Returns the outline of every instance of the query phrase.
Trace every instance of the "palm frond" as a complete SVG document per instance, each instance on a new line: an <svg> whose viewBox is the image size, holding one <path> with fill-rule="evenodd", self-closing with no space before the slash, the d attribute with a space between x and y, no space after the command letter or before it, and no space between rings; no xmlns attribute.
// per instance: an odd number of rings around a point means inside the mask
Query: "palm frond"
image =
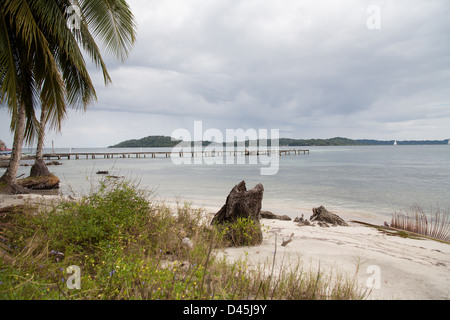
<svg viewBox="0 0 450 320"><path fill-rule="evenodd" d="M413 208L413 213L411 214L406 211L404 212L395 212L392 217L391 223L391 227L413 232L419 234L446 241L450 241L450 212L441 211L439 208L434 209L432 208L428 216L417 203Z"/></svg>
<svg viewBox="0 0 450 320"><path fill-rule="evenodd" d="M13 48L10 37L12 36L9 26L9 18L1 11L0 20L0 103L6 103L13 117L15 117L17 106L17 78L16 63L13 52Z"/></svg>
<svg viewBox="0 0 450 320"><path fill-rule="evenodd" d="M1 0L0 10L0 102L6 102L12 116L11 127L14 131L18 104L25 107L27 117L26 138L29 143L42 128L35 116L38 103L46 112L45 123L49 122L53 129L59 130L67 112L67 106L85 109L97 97L80 46L88 54L96 66L101 69L106 84L112 82L95 38L99 39L110 54L123 61L128 56L135 39L135 27L134 18L125 0ZM81 10L80 30L72 30L68 27L66 9L73 4L78 5Z"/></svg>
<svg viewBox="0 0 450 320"><path fill-rule="evenodd" d="M101 42L105 45L107 51L113 56L123 61L127 58L135 41L135 35L136 25L134 21L134 17L126 1L124 0L80 0L77 2L81 4L81 10L88 27L94 36L99 38Z"/></svg>
<svg viewBox="0 0 450 320"><path fill-rule="evenodd" d="M79 43L81 43L85 51L90 57L94 63L97 68L101 68L103 75L105 85L110 84L112 80L108 72L106 65L100 52L100 50L88 28L85 22L82 22L81 25L80 32L76 33L79 38Z"/></svg>

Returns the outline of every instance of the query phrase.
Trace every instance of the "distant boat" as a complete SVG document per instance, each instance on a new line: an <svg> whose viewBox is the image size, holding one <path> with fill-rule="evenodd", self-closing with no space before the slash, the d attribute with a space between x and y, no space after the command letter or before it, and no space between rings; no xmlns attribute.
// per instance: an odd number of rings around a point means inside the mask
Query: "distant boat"
<svg viewBox="0 0 450 320"><path fill-rule="evenodd" d="M397 143L397 140L395 140L393 145L395 146L399 145Z"/></svg>
<svg viewBox="0 0 450 320"><path fill-rule="evenodd" d="M9 155L13 152L12 151L11 149L0 149L0 155Z"/></svg>
<svg viewBox="0 0 450 320"><path fill-rule="evenodd" d="M12 153L12 149L4 148L0 148L0 155L4 156L11 155ZM22 152L23 157L25 155L29 155L32 153L28 152L29 153L25 152Z"/></svg>
<svg viewBox="0 0 450 320"><path fill-rule="evenodd" d="M0 155L8 155L12 153L12 149L9 149L7 148L5 143L1 140L0 141Z"/></svg>

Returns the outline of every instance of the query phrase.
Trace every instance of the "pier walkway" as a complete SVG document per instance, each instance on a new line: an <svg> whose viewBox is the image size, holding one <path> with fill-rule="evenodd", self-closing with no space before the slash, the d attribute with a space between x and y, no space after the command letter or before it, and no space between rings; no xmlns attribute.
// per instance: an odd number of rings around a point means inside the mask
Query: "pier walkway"
<svg viewBox="0 0 450 320"><path fill-rule="evenodd" d="M169 158L173 156L184 157L196 157L200 156L204 157L227 156L234 156L269 155L273 153L277 153L280 155L278 156L287 155L310 154L308 149L291 149L275 150L256 151L242 151L238 150L228 151L227 150L221 151L150 151L141 152L143 151L125 152L110 152L94 153L90 152L72 153L47 153L43 154L43 158L47 160L58 160L65 159L69 160L74 159L78 160L79 159L118 158L147 158L145 157L153 158L162 157ZM33 159L35 156L29 156L25 159Z"/></svg>

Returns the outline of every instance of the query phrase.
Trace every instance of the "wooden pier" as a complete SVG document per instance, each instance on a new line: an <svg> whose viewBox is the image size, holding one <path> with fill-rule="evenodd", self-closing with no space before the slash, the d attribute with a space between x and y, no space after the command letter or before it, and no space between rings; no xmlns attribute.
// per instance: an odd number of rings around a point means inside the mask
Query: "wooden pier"
<svg viewBox="0 0 450 320"><path fill-rule="evenodd" d="M200 156L205 157L236 156L269 155L273 153L277 153L280 155L278 156L287 155L310 154L308 149L291 149L275 150L256 151L227 150L221 151L205 151L207 150L199 151L148 151L144 152L140 151L132 152L110 152L94 153L90 152L72 153L47 153L43 154L43 158L47 160L60 160L65 159L69 160L74 159L87 159L132 158L160 158L162 157L169 158L173 156L184 157L196 157ZM34 155L26 158L29 159L33 159Z"/></svg>

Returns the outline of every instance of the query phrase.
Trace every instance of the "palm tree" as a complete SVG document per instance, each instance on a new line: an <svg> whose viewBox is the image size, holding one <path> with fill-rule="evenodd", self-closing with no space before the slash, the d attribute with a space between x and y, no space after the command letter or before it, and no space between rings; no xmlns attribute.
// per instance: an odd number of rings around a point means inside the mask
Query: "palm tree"
<svg viewBox="0 0 450 320"><path fill-rule="evenodd" d="M105 85L111 82L107 69L99 48L94 38L99 39L109 53L123 62L127 57L135 39L135 26L134 18L125 0L2 0L0 7L0 102L6 104L11 114L11 130L14 130L14 143L11 158L6 172L0 179L7 183L7 192L15 193L24 192L17 184L16 175L21 156L22 145L25 138L28 143L33 140L36 135L43 140L45 124L50 123L52 128L60 130L62 121L66 115L68 106L85 110L96 97L96 93L85 64L82 49L87 53L97 67L102 69ZM35 111L39 103L41 107L40 121L36 120ZM76 24L67 23L74 20Z"/></svg>

